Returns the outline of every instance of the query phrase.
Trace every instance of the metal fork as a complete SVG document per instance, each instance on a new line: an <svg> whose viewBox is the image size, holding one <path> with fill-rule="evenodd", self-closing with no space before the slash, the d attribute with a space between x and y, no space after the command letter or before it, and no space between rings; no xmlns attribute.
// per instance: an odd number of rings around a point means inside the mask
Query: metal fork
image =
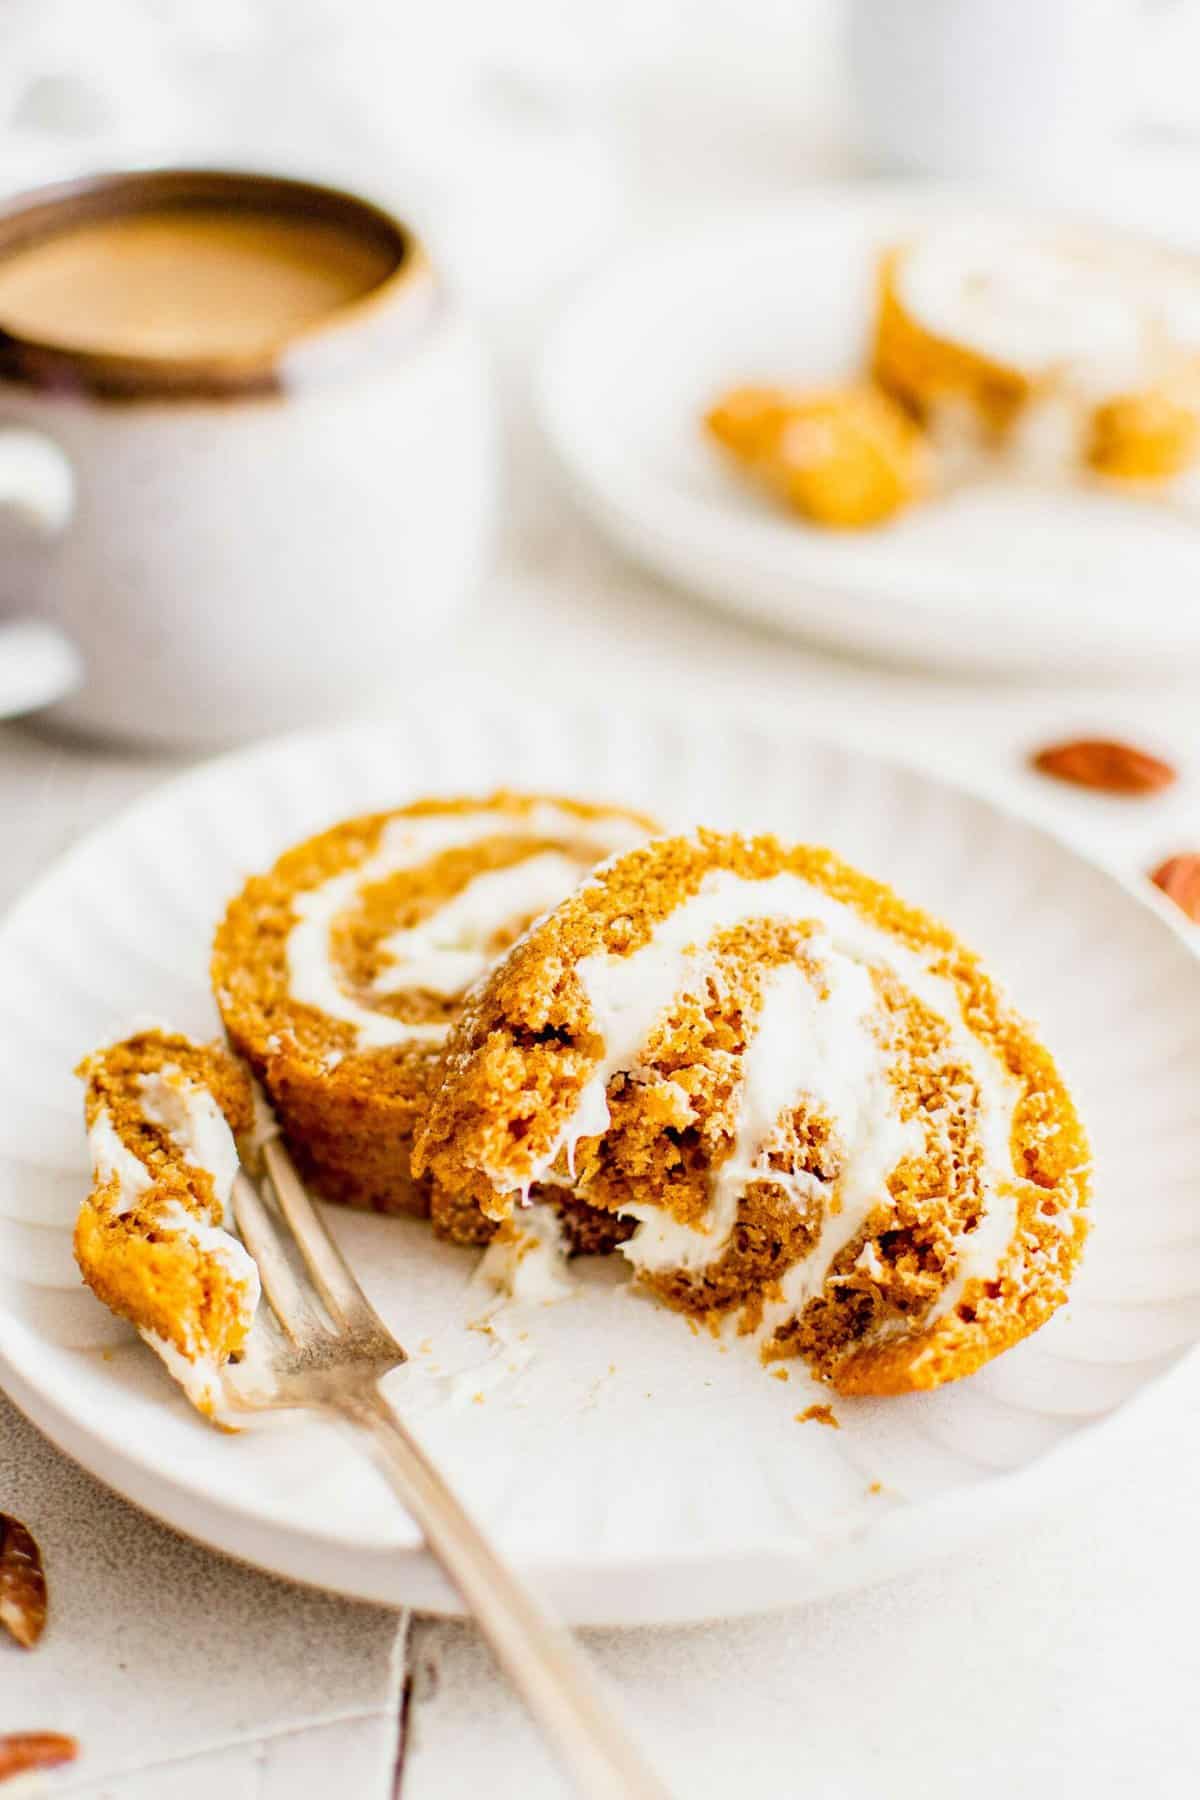
<svg viewBox="0 0 1200 1800"><path fill-rule="evenodd" d="M280 1137L272 1137L262 1151L275 1205L242 1170L235 1183L234 1208L243 1240L259 1269L263 1290L280 1329L270 1333L272 1348L264 1386L256 1365L252 1379L236 1384L235 1404L248 1410L308 1408L336 1417L364 1434L384 1475L423 1532L427 1545L460 1595L578 1793L590 1800L670 1800L667 1791L647 1767L625 1730L600 1697L594 1675L572 1638L518 1579L421 1449L377 1386L384 1375L407 1360L406 1353L380 1320L319 1216Z"/></svg>

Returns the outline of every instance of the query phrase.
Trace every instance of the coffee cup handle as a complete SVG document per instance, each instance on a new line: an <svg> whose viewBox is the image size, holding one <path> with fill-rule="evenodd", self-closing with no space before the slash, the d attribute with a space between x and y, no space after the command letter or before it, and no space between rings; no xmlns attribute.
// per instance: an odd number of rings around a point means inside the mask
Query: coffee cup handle
<svg viewBox="0 0 1200 1800"><path fill-rule="evenodd" d="M50 437L23 427L0 427L0 537L12 532L50 544L64 532L75 508L75 483L72 467L65 454ZM0 718L30 711L63 697L79 685L83 676L83 661L74 643L54 625L33 617L18 617L0 622Z"/></svg>

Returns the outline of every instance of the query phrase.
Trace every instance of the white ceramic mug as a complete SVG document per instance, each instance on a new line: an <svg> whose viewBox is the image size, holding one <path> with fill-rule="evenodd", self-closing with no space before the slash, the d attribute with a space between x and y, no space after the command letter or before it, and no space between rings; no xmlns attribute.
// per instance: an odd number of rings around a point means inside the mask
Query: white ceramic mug
<svg viewBox="0 0 1200 1800"><path fill-rule="evenodd" d="M1136 108L1136 61L1146 9L1141 0L850 0L849 57L862 148L873 165L886 169L954 177L1015 177L1045 183L1075 180L1109 145Z"/></svg>
<svg viewBox="0 0 1200 1800"><path fill-rule="evenodd" d="M0 335L0 711L55 700L51 715L86 730L166 742L218 742L346 713L376 697L403 696L417 646L458 606L481 571L494 507L494 446L485 370L478 342L410 232L388 212L342 190L281 177L184 169L98 176L19 198L0 208L0 256L8 234L53 229L59 215L93 217L162 201L254 203L342 221L395 243L394 271L361 299L251 365L172 363L70 351Z"/></svg>

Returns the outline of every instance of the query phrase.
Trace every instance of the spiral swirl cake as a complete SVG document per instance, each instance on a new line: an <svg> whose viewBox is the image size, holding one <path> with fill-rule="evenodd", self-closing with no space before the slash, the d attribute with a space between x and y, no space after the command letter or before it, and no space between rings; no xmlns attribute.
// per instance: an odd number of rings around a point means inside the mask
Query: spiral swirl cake
<svg viewBox="0 0 1200 1800"><path fill-rule="evenodd" d="M469 1000L449 1041L439 1084L416 1142L414 1166L434 1176L434 1217L451 1236L474 1238L480 1221L511 1221L549 1183L636 1226L621 1248L643 1284L672 1307L759 1339L765 1358L800 1356L842 1392L888 1393L928 1387L970 1371L1041 1324L1062 1301L1083 1243L1089 1166L1086 1140L1064 1082L1030 1026L1008 1009L976 957L936 922L823 849L704 833L654 842L612 862L524 937Z"/></svg>
<svg viewBox="0 0 1200 1800"><path fill-rule="evenodd" d="M261 1295L258 1269L238 1239L232 1219L231 1196L241 1145L248 1151L255 1118L252 1089L245 1073L221 1048L150 1030L96 1052L81 1065L94 1184L77 1217L74 1252L84 1280L108 1307L134 1324L201 1410L211 1415L219 1401L220 1368L244 1347Z"/></svg>
<svg viewBox="0 0 1200 1800"><path fill-rule="evenodd" d="M286 852L266 874L252 878L230 905L217 932L212 965L213 985L230 1040L263 1084L302 1171L325 1198L385 1212L428 1210L425 1187L411 1178L410 1147L444 1043L468 989L534 918L562 900L597 862L646 839L653 822L635 813L542 796L499 793L485 799L432 799L339 824ZM589 1246L587 1208L577 1207L573 1228ZM615 1222L608 1216L591 1222L611 1242Z"/></svg>
<svg viewBox="0 0 1200 1800"><path fill-rule="evenodd" d="M947 228L888 251L881 262L872 372L882 386L927 423L945 446L1001 445L1015 465L1039 475L1087 469L1120 480L1162 482L1182 473L1200 459L1200 274L1181 259L1108 242L1041 238L993 227L987 231Z"/></svg>

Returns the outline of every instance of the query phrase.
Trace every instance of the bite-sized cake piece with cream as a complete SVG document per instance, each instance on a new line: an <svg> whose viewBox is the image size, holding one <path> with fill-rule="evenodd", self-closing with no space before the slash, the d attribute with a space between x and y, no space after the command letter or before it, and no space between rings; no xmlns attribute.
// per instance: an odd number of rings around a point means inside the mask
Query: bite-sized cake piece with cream
<svg viewBox="0 0 1200 1800"><path fill-rule="evenodd" d="M253 877L230 905L216 935L211 978L230 1039L264 1085L298 1165L324 1198L386 1212L428 1210L426 1187L412 1180L409 1152L438 1059L466 992L536 917L559 903L599 861L644 841L655 825L637 813L555 797L501 792L482 799L431 799L342 822L286 852L266 874ZM616 1227L611 1215L592 1220L583 1206L572 1208L573 1237L590 1249L594 1230L610 1240Z"/></svg>
<svg viewBox="0 0 1200 1800"><path fill-rule="evenodd" d="M243 1351L260 1299L259 1271L236 1235L231 1196L239 1162L239 1139L248 1147L255 1125L254 1097L248 1076L223 1049L153 1029L94 1052L77 1071L85 1081L85 1112L94 1184L78 1215L74 1238L76 1259L87 1284L108 1307L131 1322L159 1355L198 1409L212 1415L220 1399L220 1369Z"/></svg>
<svg viewBox="0 0 1200 1800"><path fill-rule="evenodd" d="M858 528L881 523L922 497L929 484L929 451L922 432L907 411L883 390L866 382L811 391L753 387L732 389L707 413L708 432L752 478L810 521L833 528Z"/></svg>
<svg viewBox="0 0 1200 1800"><path fill-rule="evenodd" d="M1089 1148L1068 1090L1033 1029L1007 1006L980 963L946 928L822 848L707 833L656 841L609 864L519 942L467 1004L448 1044L439 1086L416 1142L415 1166L434 1175L434 1220L452 1235L472 1239L479 1220L521 1220L523 1201L552 1184L635 1226L621 1248L643 1285L677 1309L759 1339L764 1358L800 1356L842 1392L883 1394L928 1387L969 1372L1041 1324L1063 1301L1084 1240Z"/></svg>
<svg viewBox="0 0 1200 1800"><path fill-rule="evenodd" d="M1116 481L1151 484L1167 482L1200 464L1200 361L1194 370L1180 370L1178 378L1157 388L1115 397L1098 405L1090 418L1086 460L1093 471Z"/></svg>
<svg viewBox="0 0 1200 1800"><path fill-rule="evenodd" d="M1200 454L1200 272L1194 263L1140 246L1064 234L1052 238L994 224L987 228L944 227L889 250L881 260L872 363L875 379L923 420L942 449L1003 449L1014 467L1036 476L1089 470L1115 479L1162 483L1192 467Z"/></svg>

